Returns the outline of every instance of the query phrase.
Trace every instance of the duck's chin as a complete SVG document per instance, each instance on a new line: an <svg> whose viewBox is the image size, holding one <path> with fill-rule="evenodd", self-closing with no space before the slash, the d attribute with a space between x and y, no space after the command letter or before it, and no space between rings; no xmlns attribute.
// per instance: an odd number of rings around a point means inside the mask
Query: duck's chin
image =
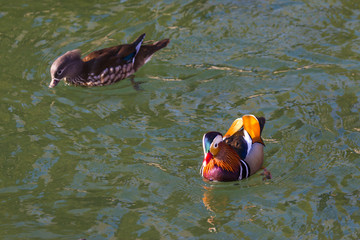
<svg viewBox="0 0 360 240"><path fill-rule="evenodd" d="M239 171L233 172L227 171L217 166L214 166L213 168L209 170L204 172L203 175L204 178L210 181L218 181L222 182L229 181L235 181L239 180Z"/></svg>

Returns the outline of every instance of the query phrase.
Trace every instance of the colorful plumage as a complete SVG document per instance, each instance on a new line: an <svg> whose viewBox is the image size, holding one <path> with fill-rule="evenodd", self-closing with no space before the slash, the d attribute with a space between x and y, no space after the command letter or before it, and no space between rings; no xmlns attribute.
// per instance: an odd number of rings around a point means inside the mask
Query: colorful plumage
<svg viewBox="0 0 360 240"><path fill-rule="evenodd" d="M143 34L131 44L125 44L94 51L81 59L81 53L78 49L67 52L54 61L50 70L52 80L49 86L51 88L56 86L63 77L66 83L79 86L102 86L114 83L130 76L138 70L142 66L151 59L151 56L157 51L167 46L170 40L166 39L153 43L155 44L142 45L145 35Z"/></svg>
<svg viewBox="0 0 360 240"><path fill-rule="evenodd" d="M203 137L204 160L200 171L203 177L209 180L216 181L229 181L240 180L248 177L253 174L261 168L263 163L263 150L264 144L261 138L261 133L265 124L265 118L261 117L258 118L252 115L244 115L243 117L235 120L227 132L224 136L218 132L208 132Z"/></svg>

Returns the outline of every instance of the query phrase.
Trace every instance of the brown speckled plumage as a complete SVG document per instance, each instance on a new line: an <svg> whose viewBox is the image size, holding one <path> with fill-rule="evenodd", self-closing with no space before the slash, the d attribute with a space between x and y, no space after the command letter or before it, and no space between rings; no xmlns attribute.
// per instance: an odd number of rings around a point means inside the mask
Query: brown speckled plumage
<svg viewBox="0 0 360 240"><path fill-rule="evenodd" d="M166 39L160 41L153 44L142 45L145 35L143 34L131 44L124 44L95 51L82 58L79 50L75 50L69 51L55 60L51 67L51 74L52 80L49 87L55 87L61 79L64 79L66 83L78 86L100 86L109 85L128 77L134 73L149 60L155 52L167 46L170 40Z"/></svg>

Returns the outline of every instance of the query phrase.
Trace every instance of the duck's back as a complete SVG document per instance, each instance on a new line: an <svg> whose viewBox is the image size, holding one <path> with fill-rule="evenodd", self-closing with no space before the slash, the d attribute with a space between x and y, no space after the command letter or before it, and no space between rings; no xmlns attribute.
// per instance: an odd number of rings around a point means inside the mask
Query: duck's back
<svg viewBox="0 0 360 240"><path fill-rule="evenodd" d="M227 138L223 141L233 147L242 160L246 158L248 152L251 147L252 143L251 137L244 130L244 128L241 128L240 130L231 136ZM260 133L261 133L264 127L266 121L264 117L256 117L258 120L260 127Z"/></svg>
<svg viewBox="0 0 360 240"><path fill-rule="evenodd" d="M246 157L248 150L250 147L248 142L246 141L245 136L244 129L241 129L241 130L237 132L231 136L225 139L224 142L229 145L235 150L242 160L244 160Z"/></svg>

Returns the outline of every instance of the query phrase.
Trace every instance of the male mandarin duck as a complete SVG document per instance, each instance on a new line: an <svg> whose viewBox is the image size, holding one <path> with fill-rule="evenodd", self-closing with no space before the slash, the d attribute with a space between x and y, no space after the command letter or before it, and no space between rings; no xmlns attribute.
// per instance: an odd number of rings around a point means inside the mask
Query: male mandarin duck
<svg viewBox="0 0 360 240"><path fill-rule="evenodd" d="M109 85L130 76L138 70L142 66L151 59L152 55L157 51L167 46L170 40L166 39L153 43L155 44L142 45L145 35L146 34L141 34L133 43L120 45L98 50L90 53L81 60L81 53L78 49L67 52L54 61L50 70L52 79L49 87L52 88L58 84L60 80L64 78L66 83L78 86L100 86Z"/></svg>
<svg viewBox="0 0 360 240"><path fill-rule="evenodd" d="M235 120L224 136L221 133L212 131L205 134L202 139L204 154L204 159L200 171L203 177L212 181L232 181L244 179L257 172L262 167L264 155L263 151L264 145L261 134L265 124L265 117L256 117L252 115L244 115L243 117Z"/></svg>

